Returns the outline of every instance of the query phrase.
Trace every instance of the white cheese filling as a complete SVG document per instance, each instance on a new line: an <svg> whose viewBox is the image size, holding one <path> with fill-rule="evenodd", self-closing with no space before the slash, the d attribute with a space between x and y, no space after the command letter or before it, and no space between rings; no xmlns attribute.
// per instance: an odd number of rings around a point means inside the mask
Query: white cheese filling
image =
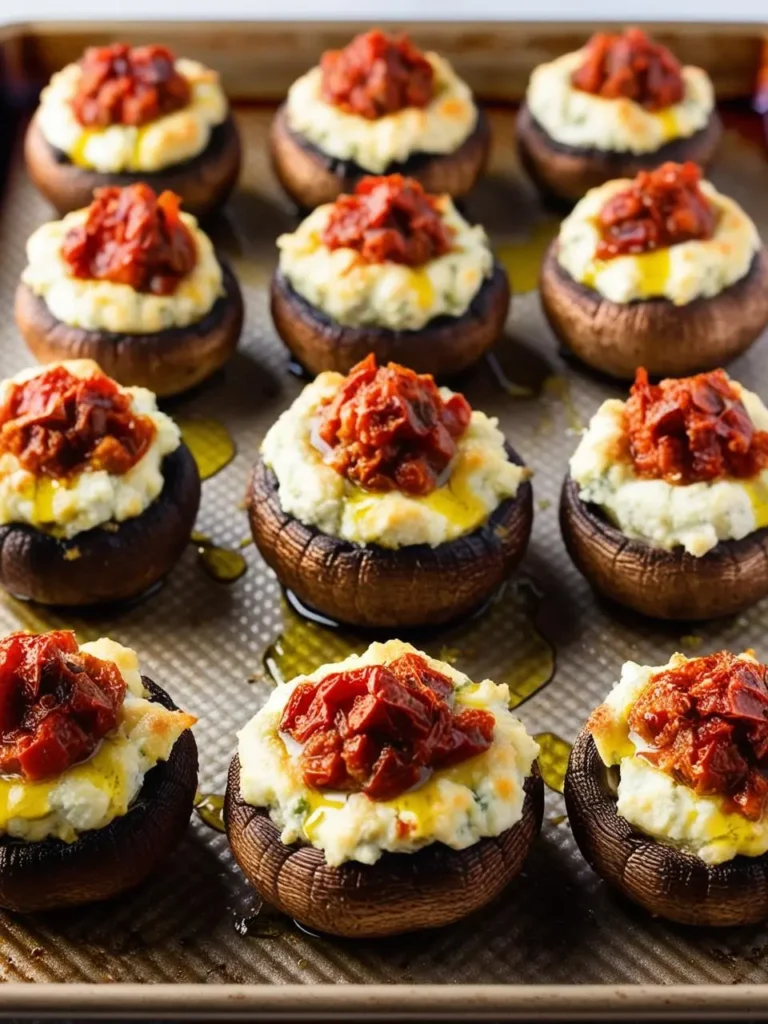
<svg viewBox="0 0 768 1024"><path fill-rule="evenodd" d="M678 783L667 773L654 767L637 753L645 748L639 737L629 731L628 718L635 703L651 677L655 673L684 664L689 660L683 654L674 654L667 665L654 667L625 662L619 679L604 702L593 715L589 726L602 761L608 766L619 765L619 777L617 813L650 837L681 847L710 865L723 863L739 855L759 856L768 851L768 816L753 822L738 813L725 809L723 800L716 796L701 796L688 786ZM750 654L741 654L742 659L755 661Z"/></svg>
<svg viewBox="0 0 768 1024"><path fill-rule="evenodd" d="M316 146L324 153L337 159L353 161L366 171L381 174L393 163L404 163L413 153L448 154L458 149L475 129L478 113L470 89L456 74L448 62L436 53L429 52L424 55L434 69L434 97L424 108L410 107L372 120L342 110L322 99L320 67L313 68L294 83L289 90L286 105L286 115L289 128Z"/></svg>
<svg viewBox="0 0 768 1024"><path fill-rule="evenodd" d="M312 439L315 420L322 405L334 396L345 378L340 373L323 372L309 385L268 431L261 448L262 456L277 478L279 503L284 512L332 536L363 545L372 544L393 548L425 543L434 547L477 529L504 499L514 497L522 481L530 475L526 468L509 463L497 421L473 410L469 427L458 442L458 449L447 482L426 497L409 496L398 491L370 492L357 487L325 462ZM440 392L446 400L453 393L443 387Z"/></svg>
<svg viewBox="0 0 768 1024"><path fill-rule="evenodd" d="M386 664L407 653L420 653L410 645L396 640L372 644L365 653L331 664L276 688L265 705L238 734L242 797L249 805L268 808L285 844L301 842L323 850L328 864L334 867L350 860L373 865L385 851L410 854L436 841L458 850L472 846L484 837L498 836L521 820L524 800L523 786L540 748L509 710L509 687L486 680L477 684L451 666L423 655L430 666L450 679L455 686L454 703L491 712L495 720L494 740L487 751L454 767L436 771L423 786L388 801L373 801L363 794L319 791L308 788L302 778L296 744L279 732L281 716L293 690L303 682L318 682L330 674L369 665Z"/></svg>
<svg viewBox="0 0 768 1024"><path fill-rule="evenodd" d="M586 60L586 50L582 49L538 66L533 72L527 89L526 100L532 116L553 140L567 146L600 150L604 152L625 152L641 154L654 152L672 140L689 137L706 126L714 108L714 93L711 81L704 70L690 66L682 67L684 97L680 102L654 113L629 98L606 98L575 88L572 83L572 75Z"/></svg>
<svg viewBox="0 0 768 1024"><path fill-rule="evenodd" d="M293 233L281 235L278 240L280 270L297 293L335 322L354 327L375 326L395 330L420 330L438 316L460 317L467 311L486 279L492 276L494 261L487 236L481 225L470 226L458 212L447 195L438 198L442 219L454 232L451 251L415 268L392 262L366 263L355 249L347 248L329 249L320 241L333 209L332 204L321 206L306 218Z"/></svg>
<svg viewBox="0 0 768 1024"><path fill-rule="evenodd" d="M136 291L131 285L101 280L74 277L60 252L67 232L85 222L88 213L87 208L70 213L61 220L44 224L31 235L27 243L27 265L22 274L22 281L38 296L42 298L52 315L60 322L89 331L101 331L119 334L153 334L168 329L185 327L203 320L224 291L222 270L210 239L198 226L195 217L185 213L180 214L195 243L198 258L192 270L180 279L172 295L158 295Z"/></svg>
<svg viewBox="0 0 768 1024"><path fill-rule="evenodd" d="M761 244L755 224L735 201L720 193L708 182L701 182L702 191L716 206L718 218L712 239L690 241L636 255L628 254L601 261L595 254L601 236L597 218L602 208L611 197L631 185L631 179L616 179L589 191L562 223L558 238L557 258L560 265L573 279L593 289L609 301L621 304L652 298L665 298L677 305L684 305L700 297L711 298L746 276Z"/></svg>
<svg viewBox="0 0 768 1024"><path fill-rule="evenodd" d="M200 154L207 147L214 127L223 122L228 114L228 104L216 72L192 60L178 59L175 66L191 87L190 101L186 107L141 126L115 124L104 128L83 126L76 118L71 103L79 89L82 73L79 64L70 64L52 76L49 85L43 90L36 118L37 124L48 143L65 154L77 166L103 173L118 172L153 173L182 163Z"/></svg>
<svg viewBox="0 0 768 1024"><path fill-rule="evenodd" d="M147 451L126 473L118 476L102 470L86 470L62 483L45 475L37 476L23 468L16 456L7 452L0 456L0 524L27 523L38 529L69 539L80 533L109 522L120 522L141 515L163 490L162 461L181 444L180 430L169 416L158 410L155 395L140 386L120 389L131 397L131 407L136 414L148 416L155 425L156 433ZM0 384L0 405L5 401L5 392L14 383L20 383L49 370L50 365L27 370ZM86 378L100 372L96 364L88 360L77 360L61 363L73 374Z"/></svg>
<svg viewBox="0 0 768 1024"><path fill-rule="evenodd" d="M52 837L73 843L82 832L106 827L114 819L127 813L142 787L146 773L159 762L167 760L178 737L196 721L182 711L171 711L148 699L142 683L136 652L107 638L80 645L81 651L116 664L126 683L126 694L116 728L104 737L93 755L86 761L71 767L57 776L34 782L8 777L0 777L0 833L28 841L39 841Z"/></svg>
<svg viewBox="0 0 768 1024"><path fill-rule="evenodd" d="M768 469L748 480L728 479L679 485L638 476L631 461L626 455L624 412L625 402L609 398L596 412L570 461L570 475L579 488L579 496L583 502L596 505L625 536L668 550L681 546L692 556L703 556L721 541L741 539L757 529L768 525ZM768 431L768 410L758 396L733 382L756 429Z"/></svg>

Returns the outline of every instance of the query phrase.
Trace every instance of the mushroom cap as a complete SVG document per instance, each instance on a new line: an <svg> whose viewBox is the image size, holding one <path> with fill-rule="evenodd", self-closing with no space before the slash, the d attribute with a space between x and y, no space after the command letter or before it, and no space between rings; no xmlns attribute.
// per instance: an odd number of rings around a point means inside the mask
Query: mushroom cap
<svg viewBox="0 0 768 1024"><path fill-rule="evenodd" d="M34 842L0 837L0 908L21 913L29 913L105 900L139 884L159 867L184 835L192 812L198 777L198 758L196 742L190 730L186 730L177 740L167 761L159 763L148 772L132 807L103 828L85 831L72 844L53 838ZM171 710L177 707L167 694L149 678L142 678L152 700Z"/></svg>
<svg viewBox="0 0 768 1024"><path fill-rule="evenodd" d="M628 537L610 523L598 508L581 501L578 485L567 475L561 492L560 525L567 551L577 568L596 590L620 604L653 618L677 620L701 620L736 614L768 595L768 528L761 528L739 540L722 541L703 556L695 557L680 547L667 550Z"/></svg>
<svg viewBox="0 0 768 1024"><path fill-rule="evenodd" d="M522 482L515 497L503 500L482 526L467 534L433 548L425 544L390 549L373 544L363 546L325 534L313 526L307 526L281 509L276 476L259 457L254 469L247 499L251 530L258 549L283 586L292 591L306 605L338 622L373 628L417 627L445 623L470 613L483 604L510 574L525 553L533 521L532 489L528 481ZM522 466L519 456L507 445L508 459Z"/></svg>
<svg viewBox="0 0 768 1024"><path fill-rule="evenodd" d="M610 885L653 914L679 923L706 926L730 926L756 923L768 916L768 854L753 858L741 856L712 867L699 858L644 834L617 813L615 795L611 788L609 771L602 762L591 734L584 728L572 749L565 779L564 794L570 825L578 847L592 868Z"/></svg>
<svg viewBox="0 0 768 1024"><path fill-rule="evenodd" d="M232 852L247 878L269 903L311 929L346 937L371 938L448 925L493 901L518 873L541 828L544 801L543 784L536 765L526 781L522 816L519 822L496 838L485 838L464 850L455 850L436 842L411 855L386 853L373 865L349 862L337 867L328 866L322 851L308 845L285 845L266 808L256 808L244 802L240 794L240 761L236 755L230 766L225 801L225 823Z"/></svg>
<svg viewBox="0 0 768 1024"><path fill-rule="evenodd" d="M768 257L764 248L758 249L746 275L714 296L698 298L680 307L664 297L618 304L602 297L597 291L574 280L558 263L556 239L547 250L540 274L540 295L545 314L557 338L582 361L594 369L621 379L632 380L638 367L643 366L652 377L683 376L720 367L738 356L757 340L768 324Z"/></svg>
<svg viewBox="0 0 768 1024"><path fill-rule="evenodd" d="M24 142L24 155L31 180L61 215L88 206L92 200L94 189L107 186L124 186L143 181L157 192L171 190L180 196L185 210L201 219L222 206L237 183L241 162L241 150L239 133L231 113L223 122L213 128L208 145L200 154L186 161L155 172L100 172L77 166L63 153L52 147L43 134L36 117L30 123Z"/></svg>
<svg viewBox="0 0 768 1024"><path fill-rule="evenodd" d="M314 375L326 370L334 370L345 374L372 351L380 364L392 361L405 365L418 372L445 377L459 373L474 363L497 341L503 330L510 304L510 290L506 271L496 262L491 277L484 281L467 311L461 316L439 316L419 330L395 330L379 327L352 327L337 323L297 293L278 269L273 276L271 287L271 313L279 335L302 367Z"/></svg>
<svg viewBox="0 0 768 1024"><path fill-rule="evenodd" d="M666 161L683 162L690 160L704 167L711 163L719 145L722 133L722 125L717 112L713 111L706 126L687 138L674 139L653 152L638 154L568 146L553 139L533 117L527 104L523 102L518 113L515 126L519 155L526 171L545 196L572 205L590 189L615 178L634 177L640 170L651 170Z"/></svg>
<svg viewBox="0 0 768 1024"><path fill-rule="evenodd" d="M119 334L98 330L87 330L64 323L52 314L43 297L37 295L23 281L17 287L14 312L18 328L35 358L42 363L88 358L97 362L104 372L124 386L144 386L160 397L175 395L196 386L226 363L236 349L243 323L243 299L238 283L227 262L219 256L223 277L224 293L200 321L181 328L171 328L148 334Z"/></svg>
<svg viewBox="0 0 768 1024"><path fill-rule="evenodd" d="M188 448L183 444L165 457L162 465L164 484L161 493L139 516L82 532L69 539L56 538L27 524L0 525L0 584L16 597L50 605L86 606L127 600L141 595L170 572L188 544L199 507L201 488L197 466Z"/></svg>
<svg viewBox="0 0 768 1024"><path fill-rule="evenodd" d="M292 131L288 126L285 103L275 113L270 134L270 149L274 170L284 190L299 208L310 209L334 201L339 194L351 192L359 179L372 174L352 161L342 160L329 156L302 136ZM427 192L460 198L469 192L485 169L490 151L491 134L487 119L480 110L475 127L458 149L448 154L414 153L404 162L390 164L382 174L400 173L418 179Z"/></svg>

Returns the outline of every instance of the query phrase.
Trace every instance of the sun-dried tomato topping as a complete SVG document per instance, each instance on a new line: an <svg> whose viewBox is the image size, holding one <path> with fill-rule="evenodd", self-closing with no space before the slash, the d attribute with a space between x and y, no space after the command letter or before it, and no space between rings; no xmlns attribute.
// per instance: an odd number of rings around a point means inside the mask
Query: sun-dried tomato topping
<svg viewBox="0 0 768 1024"><path fill-rule="evenodd" d="M328 249L349 248L356 250L367 263L393 262L417 267L451 250L453 231L443 220L436 197L426 193L416 180L396 174L387 176L362 178L358 183L353 194L343 194L334 203L322 235L322 242Z"/></svg>
<svg viewBox="0 0 768 1024"><path fill-rule="evenodd" d="M314 434L327 463L354 483L368 490L387 491L395 489L407 494L424 495L435 489L457 450L457 440L470 424L471 406L459 393L443 399L431 375L420 375L409 369L393 363L378 368L373 353L351 370L334 397L320 411Z"/></svg>
<svg viewBox="0 0 768 1024"><path fill-rule="evenodd" d="M14 454L22 467L35 475L65 479L85 470L103 470L114 475L122 475L139 461L149 448L157 430L151 418L133 412L130 396L101 371L87 378L77 377L64 366L55 365L22 383L9 383L0 410L0 454Z"/></svg>
<svg viewBox="0 0 768 1024"><path fill-rule="evenodd" d="M641 368L637 372L625 410L629 453L638 474L676 484L686 484L725 477L750 478L768 465L768 432L757 430L749 416L738 391L725 372L720 369L685 378L662 380L657 386L649 383L647 372Z"/></svg>
<svg viewBox="0 0 768 1024"><path fill-rule="evenodd" d="M329 675L318 684L302 683L294 691L282 715L280 730L304 745L300 758L304 782L311 788L361 792L374 800L389 800L416 786L435 770L455 765L487 750L492 743L495 721L491 712L466 708L455 713L447 700L454 688L450 680L430 667L421 655L407 654L386 665L370 666Z"/></svg>
<svg viewBox="0 0 768 1024"><path fill-rule="evenodd" d="M116 665L80 651L73 632L54 631L45 634L33 635L21 632L11 634L0 642L0 775L17 775L32 781L59 774L92 754L102 738L116 726L118 713L124 699L125 683Z"/></svg>
<svg viewBox="0 0 768 1024"><path fill-rule="evenodd" d="M194 269L197 261L197 248L192 234L180 216L180 198L168 190L158 195L146 184L138 183L123 188L109 187L96 190L85 221L69 230L62 245L61 254L71 274L80 279L101 280L128 285L136 291L161 295L172 294L181 280Z"/></svg>
<svg viewBox="0 0 768 1024"><path fill-rule="evenodd" d="M681 164L666 162L653 171L641 171L628 188L612 196L602 208L598 216L598 225L601 235L596 251L596 258L606 260L624 254L636 254L667 247L689 241L708 239L712 237L717 221L716 209L700 187L702 170L692 162Z"/></svg>
<svg viewBox="0 0 768 1024"><path fill-rule="evenodd" d="M77 92L72 100L72 107L78 121L85 127L103 128L116 124L140 126L187 106L190 100L191 90L187 79L176 70L174 55L165 46L153 45L131 48L127 44L118 43L107 46L88 48L80 61L81 76Z"/></svg>
<svg viewBox="0 0 768 1024"><path fill-rule="evenodd" d="M380 30L373 30L356 36L344 49L326 51L321 58L321 92L323 99L345 111L373 120L409 107L424 107L432 100L434 72L432 65L406 35L388 36Z"/></svg>
<svg viewBox="0 0 768 1024"><path fill-rule="evenodd" d="M693 659L678 667L664 670L653 675L633 707L628 719L629 728L653 748L642 752L641 756L699 794L723 796L730 807L754 821L763 813L768 788L768 667L740 659L728 652L722 652Z"/></svg>
<svg viewBox="0 0 768 1024"><path fill-rule="evenodd" d="M575 88L609 99L627 98L652 111L658 111L683 101L685 90L680 64L668 48L653 41L640 28L631 28L620 34L597 33L586 43L584 63L573 73L572 82Z"/></svg>

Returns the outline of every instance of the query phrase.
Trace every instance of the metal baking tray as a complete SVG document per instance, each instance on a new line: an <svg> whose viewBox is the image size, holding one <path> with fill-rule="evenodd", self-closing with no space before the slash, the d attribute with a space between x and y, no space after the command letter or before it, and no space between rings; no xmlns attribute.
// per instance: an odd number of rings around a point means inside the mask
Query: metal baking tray
<svg viewBox="0 0 768 1024"><path fill-rule="evenodd" d="M652 624L597 601L567 558L557 524L558 492L577 433L603 398L623 392L563 360L542 316L535 287L538 262L557 225L519 172L512 143L513 107L491 107L494 148L490 173L466 204L467 215L488 225L501 258L510 270L515 294L506 335L493 358L466 375L461 384L473 405L499 417L504 432L534 469L535 523L531 547L518 577L483 616L416 640L471 675L509 682L528 730L545 736L544 776L550 782L543 832L522 874L496 904L451 928L384 941L350 942L308 934L258 901L229 856L225 837L212 826L238 729L266 698L273 681L335 658L368 639L303 620L292 611L251 544L242 502L250 467L265 430L302 388L270 323L266 286L275 261L274 238L296 223L269 170L266 142L272 107L252 101L274 96L329 43L346 39L356 26L169 26L31 27L0 34L5 103L0 144L0 376L12 374L30 361L11 320L12 301L28 234L52 213L25 177L19 146L24 118L44 77L90 43L108 38L159 39L222 68L232 92L246 147L242 185L212 234L232 260L245 289L247 318L242 344L233 362L208 385L169 404L208 466L223 464L205 483L196 539L169 580L152 598L108 617L64 615L0 597L0 630L73 627L82 640L106 633L140 651L143 668L198 718L202 794L211 794L164 871L121 899L88 908L26 917L0 914L0 1016L240 1017L320 1019L461 1017L475 1019L695 1019L768 1016L768 928L700 930L665 924L614 896L583 861L573 842L558 787L569 746L589 711L606 694L625 658L658 664L672 652L752 647L767 658L768 602L725 622L695 626ZM533 64L578 43L589 27L443 26L418 26L417 39L445 49L483 94L514 100ZM725 111L728 128L713 180L747 207L768 240L768 159L758 120L739 104ZM748 94L761 42L757 30L700 27L674 29L675 47L709 66L723 96ZM767 338L729 368L735 376L768 397Z"/></svg>

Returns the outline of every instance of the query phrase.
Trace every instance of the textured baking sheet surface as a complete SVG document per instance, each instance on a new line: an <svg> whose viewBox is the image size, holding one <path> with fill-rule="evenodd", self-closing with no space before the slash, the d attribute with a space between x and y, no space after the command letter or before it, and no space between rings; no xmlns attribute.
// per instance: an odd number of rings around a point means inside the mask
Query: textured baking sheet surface
<svg viewBox="0 0 768 1024"><path fill-rule="evenodd" d="M385 941L354 943L308 935L288 920L259 907L228 853L225 837L194 816L187 838L162 873L122 899L90 908L29 917L0 915L0 978L9 981L69 981L256 983L647 983L768 983L768 927L725 931L695 930L663 924L611 895L582 859L571 838L560 795L549 790L543 831L523 873L495 905L452 928ZM429 650L450 658L468 674L508 680L523 701L519 712L529 730L573 740L589 710L605 696L625 658L659 664L673 651L753 647L765 659L768 604L757 607L737 619L699 627L653 625L598 603L566 557L557 522L558 491L577 432L603 398L622 392L563 362L543 318L534 288L538 261L558 222L539 208L531 187L519 177L511 144L512 114L493 114L495 145L491 174L468 203L467 214L487 225L512 276L515 293L507 335L497 353L506 384L484 363L461 383L473 405L498 416L509 439L534 469L535 528L522 577L482 618L424 639ZM308 663L331 660L361 639L303 623L289 609L253 546L242 548L248 571L229 586L209 578L193 545L157 595L117 615L88 617L56 614L0 598L0 629L73 627L82 639L107 634L139 650L144 670L198 717L202 791L221 794L237 730L262 703L271 685L268 665L288 676ZM247 149L242 188L213 235L233 260L246 292L248 315L240 352L226 370L196 393L168 406L175 416L217 421L233 435L238 453L226 468L205 482L198 528L218 544L235 550L249 533L241 504L251 463L266 429L303 386L287 372L287 357L271 326L266 295L276 235L296 223L270 174L265 148L269 111L250 108L239 111ZM0 214L0 375L12 374L30 361L12 323L13 292L24 261L24 239L51 212L28 183L18 157L13 164ZM763 149L731 129L713 180L744 204L768 239L768 163ZM768 397L765 340L731 366L732 374Z"/></svg>

